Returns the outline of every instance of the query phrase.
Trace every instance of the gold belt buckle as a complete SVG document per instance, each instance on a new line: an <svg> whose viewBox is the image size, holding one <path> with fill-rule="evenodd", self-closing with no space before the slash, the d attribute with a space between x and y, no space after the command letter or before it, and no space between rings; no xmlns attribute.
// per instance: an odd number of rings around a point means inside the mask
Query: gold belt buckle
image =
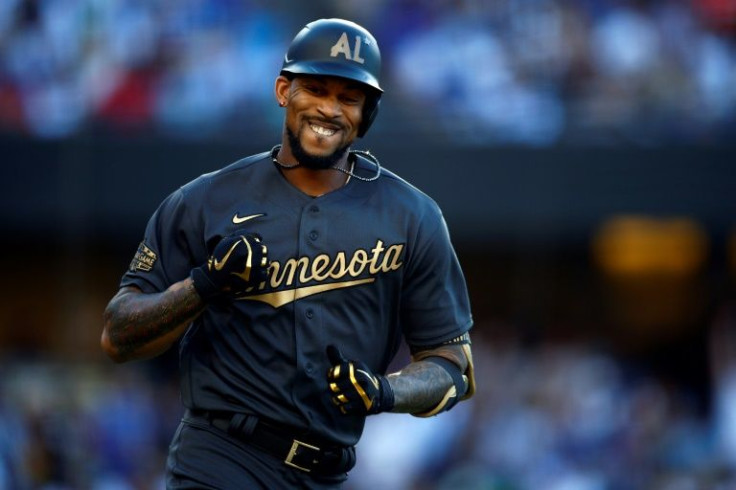
<svg viewBox="0 0 736 490"><path fill-rule="evenodd" d="M311 469L300 466L292 462L293 458L296 456L300 446L314 450L319 452L320 448L294 439L292 445L288 454L284 462L286 464L293 467L305 472L310 472Z"/></svg>

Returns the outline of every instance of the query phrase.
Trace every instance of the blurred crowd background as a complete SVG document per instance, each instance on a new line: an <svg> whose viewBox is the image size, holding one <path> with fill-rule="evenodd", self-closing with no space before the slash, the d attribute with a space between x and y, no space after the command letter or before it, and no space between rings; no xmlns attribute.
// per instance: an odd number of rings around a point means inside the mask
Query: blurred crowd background
<svg viewBox="0 0 736 490"><path fill-rule="evenodd" d="M47 138L59 138L94 130L148 133L189 138L240 138L243 134L276 131L281 121L273 112L271 79L294 32L319 12L351 18L370 26L384 49L384 80L393 111L408 119L410 131L445 136L467 143L517 143L546 146L560 142L589 143L628 141L646 143L723 141L734 137L734 110L736 104L733 0L486 0L317 1L297 6L285 1L229 0L111 0L5 0L0 8L0 43L3 55L0 71L0 124L5 130Z"/></svg>
<svg viewBox="0 0 736 490"><path fill-rule="evenodd" d="M382 113L360 146L372 149L383 163L434 196L443 208L468 280L476 323L473 332L478 395L449 413L428 420L390 414L369 418L348 489L659 490L736 489L736 55L736 2L729 0L323 0L300 2L244 0L1 0L0 11L0 269L0 490L161 490L166 449L180 416L176 352L145 362L115 366L100 353L101 315L140 239L147 218L166 195L188 179L278 143L283 116L273 100L273 82L291 37L306 23L318 17L344 17L361 23L377 36L384 58Z"/></svg>

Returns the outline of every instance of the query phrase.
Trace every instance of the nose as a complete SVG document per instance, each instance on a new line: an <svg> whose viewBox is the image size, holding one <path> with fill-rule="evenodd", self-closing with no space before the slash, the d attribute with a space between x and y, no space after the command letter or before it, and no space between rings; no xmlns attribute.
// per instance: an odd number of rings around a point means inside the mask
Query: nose
<svg viewBox="0 0 736 490"><path fill-rule="evenodd" d="M337 97L332 95L326 95L320 99L317 109L323 115L328 118L334 118L340 116L342 113L342 106L339 101Z"/></svg>

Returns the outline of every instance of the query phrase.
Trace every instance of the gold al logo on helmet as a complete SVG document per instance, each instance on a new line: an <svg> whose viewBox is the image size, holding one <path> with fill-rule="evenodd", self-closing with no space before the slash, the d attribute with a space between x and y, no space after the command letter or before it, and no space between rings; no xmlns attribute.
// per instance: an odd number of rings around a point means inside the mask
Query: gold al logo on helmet
<svg viewBox="0 0 736 490"><path fill-rule="evenodd" d="M331 47L330 56L333 57L338 57L338 55L343 54L347 60L354 61L363 65L365 61L360 55L362 40L360 35L356 35L354 39L355 41L354 46L352 49L352 53L347 33L343 32L338 41ZM366 39L366 45L371 43Z"/></svg>

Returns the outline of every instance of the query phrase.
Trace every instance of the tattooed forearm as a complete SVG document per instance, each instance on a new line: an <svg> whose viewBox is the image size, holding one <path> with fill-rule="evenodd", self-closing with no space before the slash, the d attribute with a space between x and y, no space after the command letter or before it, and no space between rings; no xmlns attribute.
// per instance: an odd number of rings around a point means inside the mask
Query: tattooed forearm
<svg viewBox="0 0 736 490"><path fill-rule="evenodd" d="M204 304L194 289L191 280L188 279L174 285L164 292L152 294L144 294L133 288L122 290L110 302L104 313L105 326L102 341L103 347L112 358L119 362L158 355L165 350L180 337L187 325L204 310Z"/></svg>
<svg viewBox="0 0 736 490"><path fill-rule="evenodd" d="M389 375L388 380L394 391L395 401L394 412L415 413L424 411L436 405L443 397L452 384L452 378L442 367L431 362L420 362L410 364L400 372Z"/></svg>
<svg viewBox="0 0 736 490"><path fill-rule="evenodd" d="M468 360L462 346L457 344L451 344L425 349L417 349L412 351L412 362L398 373L390 374L388 380L394 390L395 402L394 412L415 413L423 412L436 406L442 399L453 384L452 377L445 369L433 362L423 362L429 357L441 357L455 363L463 373L468 367Z"/></svg>

